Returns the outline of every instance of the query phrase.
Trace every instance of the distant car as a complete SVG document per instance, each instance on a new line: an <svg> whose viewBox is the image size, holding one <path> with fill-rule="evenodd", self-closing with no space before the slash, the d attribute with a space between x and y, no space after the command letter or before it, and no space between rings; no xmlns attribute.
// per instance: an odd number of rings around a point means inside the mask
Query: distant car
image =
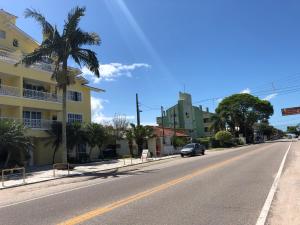
<svg viewBox="0 0 300 225"><path fill-rule="evenodd" d="M194 156L198 154L200 154L204 155L205 153L205 146L202 145L197 143L191 143L186 145L185 145L181 151L181 153L180 151L181 157L188 156Z"/></svg>

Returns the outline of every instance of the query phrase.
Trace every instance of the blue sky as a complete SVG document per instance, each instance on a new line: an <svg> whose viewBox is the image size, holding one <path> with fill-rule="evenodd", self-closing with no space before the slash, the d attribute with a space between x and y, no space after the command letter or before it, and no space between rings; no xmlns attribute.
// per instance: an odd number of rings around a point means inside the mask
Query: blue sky
<svg viewBox="0 0 300 225"><path fill-rule="evenodd" d="M158 109L161 105L165 107L175 104L178 98L178 92L185 90L192 94L194 104L214 109L222 97L243 91L256 93L262 98L268 97L274 106L275 113L271 120L273 124L280 128L300 122L300 116L281 117L280 109L284 107L300 106L300 1L274 1L206 0L112 0L82 1L67 0L61 1L52 0L48 1L29 0L25 1L12 0L0 2L0 7L9 12L19 17L17 25L26 32L39 41L41 40L41 29L32 19L25 19L23 15L25 8L35 8L42 12L50 22L56 24L61 27L69 10L77 5L87 7L87 14L82 20L81 25L84 30L97 32L102 37L102 45L94 48L98 55L102 65L102 76L101 80L95 80L85 71L92 85L105 89L105 93L93 94L94 120L109 119L116 113L123 114L134 120L135 114L135 93L139 93L142 111L141 119L144 124L155 122L155 117L161 113Z"/></svg>

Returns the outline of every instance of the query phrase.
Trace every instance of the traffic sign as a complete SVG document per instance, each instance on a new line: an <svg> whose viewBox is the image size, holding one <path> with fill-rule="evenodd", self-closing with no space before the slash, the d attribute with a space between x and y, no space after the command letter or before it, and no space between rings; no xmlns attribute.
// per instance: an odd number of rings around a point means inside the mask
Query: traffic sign
<svg viewBox="0 0 300 225"><path fill-rule="evenodd" d="M285 108L281 109L282 113L282 117L283 116L293 115L300 114L300 107L293 107L291 108Z"/></svg>

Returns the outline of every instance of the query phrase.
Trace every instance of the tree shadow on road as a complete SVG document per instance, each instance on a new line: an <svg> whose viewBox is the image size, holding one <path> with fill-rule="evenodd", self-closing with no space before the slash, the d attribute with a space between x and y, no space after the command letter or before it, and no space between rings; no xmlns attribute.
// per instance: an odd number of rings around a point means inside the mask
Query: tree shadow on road
<svg viewBox="0 0 300 225"><path fill-rule="evenodd" d="M94 172L84 173L80 175L75 175L71 177L86 177L88 181L89 180L102 179L112 178L116 178L127 175L137 176L138 175L147 174L157 172L159 169L146 170L134 169L129 170L125 171L119 171L119 169L113 169L108 171L102 172L104 171Z"/></svg>

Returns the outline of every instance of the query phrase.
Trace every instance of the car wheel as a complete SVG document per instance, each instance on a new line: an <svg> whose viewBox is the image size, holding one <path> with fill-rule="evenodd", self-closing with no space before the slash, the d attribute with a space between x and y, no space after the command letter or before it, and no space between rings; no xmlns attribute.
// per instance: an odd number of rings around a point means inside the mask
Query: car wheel
<svg viewBox="0 0 300 225"><path fill-rule="evenodd" d="M181 153L181 157L184 157L183 153L182 155Z"/></svg>

